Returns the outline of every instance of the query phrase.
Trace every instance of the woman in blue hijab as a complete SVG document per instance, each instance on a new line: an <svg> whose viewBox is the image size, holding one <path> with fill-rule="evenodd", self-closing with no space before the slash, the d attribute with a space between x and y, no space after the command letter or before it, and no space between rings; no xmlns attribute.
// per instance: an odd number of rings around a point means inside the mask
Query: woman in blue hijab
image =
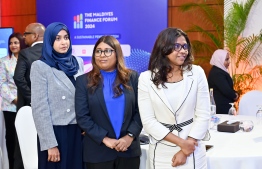
<svg viewBox="0 0 262 169"><path fill-rule="evenodd" d="M44 40L42 52L42 57L37 61L32 64L30 77L31 79L32 102L31 103L34 120L38 136L38 169L83 169L82 161L81 131L76 123L74 98L75 90L75 81L76 77L84 73L83 64L83 60L80 58L72 55L72 47L70 39L70 34L67 26L62 23L55 22L49 25L46 30L44 36Z"/></svg>

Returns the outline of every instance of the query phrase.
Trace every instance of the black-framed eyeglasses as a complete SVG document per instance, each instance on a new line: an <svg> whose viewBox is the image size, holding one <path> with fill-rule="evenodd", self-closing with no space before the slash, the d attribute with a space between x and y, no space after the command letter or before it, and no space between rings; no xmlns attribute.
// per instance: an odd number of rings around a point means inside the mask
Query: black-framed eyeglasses
<svg viewBox="0 0 262 169"><path fill-rule="evenodd" d="M98 57L102 56L102 54L103 52L105 56L108 57L112 55L112 52L115 50L109 49L102 50L100 49L96 49L95 52L95 56Z"/></svg>
<svg viewBox="0 0 262 169"><path fill-rule="evenodd" d="M32 32L24 32L23 35L25 36L31 34L36 34Z"/></svg>
<svg viewBox="0 0 262 169"><path fill-rule="evenodd" d="M183 48L183 49L188 51L189 47L189 45L187 44L182 44L184 45L177 43L175 43L174 48L174 50L178 52Z"/></svg>

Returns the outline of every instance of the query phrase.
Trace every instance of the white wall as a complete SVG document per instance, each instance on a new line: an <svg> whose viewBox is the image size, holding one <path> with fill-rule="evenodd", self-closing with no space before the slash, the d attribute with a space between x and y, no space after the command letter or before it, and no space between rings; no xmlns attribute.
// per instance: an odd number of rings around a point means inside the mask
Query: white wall
<svg viewBox="0 0 262 169"><path fill-rule="evenodd" d="M247 20L246 27L241 36L243 37L247 37L253 34L256 35L260 33L260 30L262 30L262 0L256 0L256 1L253 5ZM225 3L224 8L224 17L226 16L228 11L232 5L232 1L233 2L243 3L247 1L245 0L225 0L224 3ZM259 79L261 79L257 84L255 88L259 90L262 90L262 78ZM252 65L246 70L248 71L256 65ZM259 63L256 64L258 65L262 65L262 58L261 58Z"/></svg>
<svg viewBox="0 0 262 169"><path fill-rule="evenodd" d="M245 37L249 36L253 34L258 34L262 28L262 10L262 0L257 0L253 6L247 20L246 28L243 33L242 36ZM246 2L246 0L225 0L225 5L224 12L225 10L224 16L228 15L227 14L227 12L230 7L232 3L233 2L237 2L241 3L242 2Z"/></svg>

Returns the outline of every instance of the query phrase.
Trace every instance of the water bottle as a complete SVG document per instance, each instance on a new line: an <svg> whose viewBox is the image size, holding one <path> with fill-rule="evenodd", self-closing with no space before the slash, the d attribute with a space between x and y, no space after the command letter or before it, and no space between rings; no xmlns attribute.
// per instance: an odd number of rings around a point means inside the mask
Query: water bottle
<svg viewBox="0 0 262 169"><path fill-rule="evenodd" d="M216 113L216 106L213 93L213 88L210 88L210 100L211 112L211 116L215 115Z"/></svg>
<svg viewBox="0 0 262 169"><path fill-rule="evenodd" d="M210 88L210 109L211 107L210 115L210 119L209 128L211 129L216 125L216 121L217 121L215 114L216 116L216 106L213 93L213 88Z"/></svg>

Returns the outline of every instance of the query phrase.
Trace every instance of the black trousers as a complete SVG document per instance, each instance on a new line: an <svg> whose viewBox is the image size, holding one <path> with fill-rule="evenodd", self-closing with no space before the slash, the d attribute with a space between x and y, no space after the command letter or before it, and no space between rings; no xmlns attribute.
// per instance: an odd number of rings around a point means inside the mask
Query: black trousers
<svg viewBox="0 0 262 169"><path fill-rule="evenodd" d="M99 163L86 163L86 168L89 169L139 169L140 163L140 157L125 158L119 157L118 158L112 161L105 162Z"/></svg>
<svg viewBox="0 0 262 169"><path fill-rule="evenodd" d="M15 143L16 133L15 126L14 121L15 123L16 114L17 114L16 112L4 111L3 111L5 122L6 134L5 136L6 140L6 144L8 156L9 162L9 168L12 169L13 169L14 163L14 159Z"/></svg>

